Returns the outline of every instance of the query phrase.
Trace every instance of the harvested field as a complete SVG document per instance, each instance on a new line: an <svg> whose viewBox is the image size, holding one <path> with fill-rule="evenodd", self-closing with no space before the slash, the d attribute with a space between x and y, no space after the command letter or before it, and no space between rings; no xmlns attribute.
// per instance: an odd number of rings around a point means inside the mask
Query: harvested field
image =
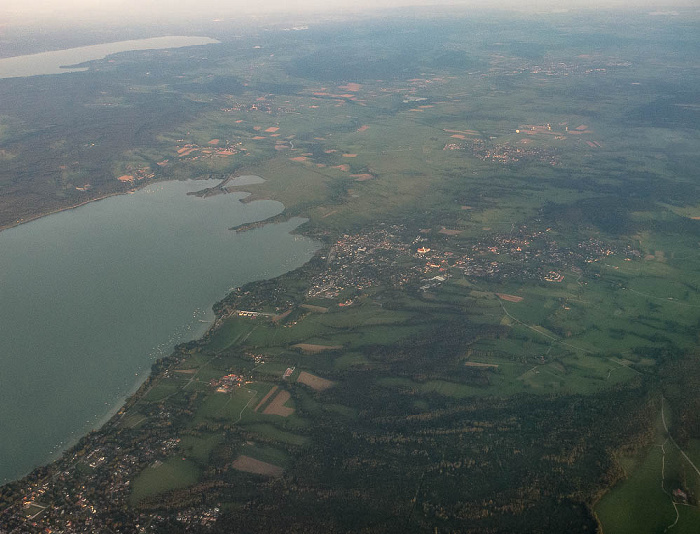
<svg viewBox="0 0 700 534"><path fill-rule="evenodd" d="M213 139L208 142L209 145L218 145L220 141L219 139Z"/></svg>
<svg viewBox="0 0 700 534"><path fill-rule="evenodd" d="M462 134L455 134L451 135L452 138L456 138L458 139L465 140L466 138L466 136Z"/></svg>
<svg viewBox="0 0 700 534"><path fill-rule="evenodd" d="M286 317L290 315L293 310L291 307L290 309L280 314L273 316L272 319L273 322L278 322L286 318Z"/></svg>
<svg viewBox="0 0 700 534"><path fill-rule="evenodd" d="M451 236L458 235L463 231L459 230L449 229L443 227L439 232L441 234Z"/></svg>
<svg viewBox="0 0 700 534"><path fill-rule="evenodd" d="M195 374L197 371L197 369L177 369L173 372L184 374Z"/></svg>
<svg viewBox="0 0 700 534"><path fill-rule="evenodd" d="M131 175L124 175L117 178L120 182L133 182L135 178Z"/></svg>
<svg viewBox="0 0 700 534"><path fill-rule="evenodd" d="M305 352L314 353L321 352L327 350L339 350L343 347L339 345L330 346L311 344L301 343L293 345L293 347L298 348Z"/></svg>
<svg viewBox="0 0 700 534"><path fill-rule="evenodd" d="M343 165L334 166L330 168L338 169L345 172L349 172L350 170L350 166L347 164L341 164Z"/></svg>
<svg viewBox="0 0 700 534"><path fill-rule="evenodd" d="M308 310L320 313L326 313L329 311L327 307L316 306L307 304L302 304L301 307Z"/></svg>
<svg viewBox="0 0 700 534"><path fill-rule="evenodd" d="M480 135L478 131L472 130L461 130L447 129L442 130L448 133L460 134L469 135L473 135L477 136Z"/></svg>
<svg viewBox="0 0 700 534"><path fill-rule="evenodd" d="M361 132L363 132L369 129L369 125L363 125L356 131Z"/></svg>
<svg viewBox="0 0 700 534"><path fill-rule="evenodd" d="M240 471L274 477L278 477L282 475L284 470L279 466L258 460L248 456L240 455L232 464L233 468Z"/></svg>
<svg viewBox="0 0 700 534"><path fill-rule="evenodd" d="M257 412L262 405L277 391L278 387L279 386L273 386L273 387L261 400L254 409L254 412Z"/></svg>
<svg viewBox="0 0 700 534"><path fill-rule="evenodd" d="M306 385L317 391L322 391L327 389L333 386L334 382L317 376L304 371L302 371L298 377L297 381Z"/></svg>
<svg viewBox="0 0 700 534"><path fill-rule="evenodd" d="M270 127L266 129L263 131L270 133L274 133L276 132L281 128L277 127Z"/></svg>
<svg viewBox="0 0 700 534"><path fill-rule="evenodd" d="M353 158L357 157L357 154L356 154L346 153L348 154L343 154L342 157L349 158Z"/></svg>
<svg viewBox="0 0 700 534"><path fill-rule="evenodd" d="M350 82L345 85L337 87L339 88L339 89L352 92L356 92L360 90L362 86L362 85L358 83Z"/></svg>
<svg viewBox="0 0 700 534"><path fill-rule="evenodd" d="M500 293L496 293L496 294L500 299L505 300L511 302L520 302L524 300L524 298L519 296L512 295Z"/></svg>
<svg viewBox="0 0 700 534"><path fill-rule="evenodd" d="M371 174L352 174L351 177L355 178L355 181L361 182L373 179L375 177Z"/></svg>
<svg viewBox="0 0 700 534"><path fill-rule="evenodd" d="M497 368L500 366L497 364L491 364L475 362L465 362L465 366L469 367L490 368Z"/></svg>
<svg viewBox="0 0 700 534"><path fill-rule="evenodd" d="M251 138L254 140L259 140L266 139L266 137L264 136L255 136Z"/></svg>
<svg viewBox="0 0 700 534"><path fill-rule="evenodd" d="M294 413L295 409L283 405L291 398L291 394L287 391L282 390L273 399L263 412L263 414L272 415L276 415L284 417L287 417Z"/></svg>
<svg viewBox="0 0 700 534"><path fill-rule="evenodd" d="M299 162L303 162L308 160L309 159L305 156L299 156L290 158L288 158L292 161Z"/></svg>

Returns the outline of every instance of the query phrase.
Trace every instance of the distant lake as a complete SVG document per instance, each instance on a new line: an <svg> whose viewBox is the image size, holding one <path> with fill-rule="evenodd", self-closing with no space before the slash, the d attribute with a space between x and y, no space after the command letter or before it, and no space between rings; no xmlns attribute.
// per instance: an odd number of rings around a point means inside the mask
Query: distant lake
<svg viewBox="0 0 700 534"><path fill-rule="evenodd" d="M167 36L153 38L123 41L47 52L0 59L0 78L7 78L79 72L89 70L85 68L61 68L100 59L112 54L129 51L174 48L218 43L219 41L206 37L192 36Z"/></svg>
<svg viewBox="0 0 700 534"><path fill-rule="evenodd" d="M254 280L272 278L305 264L319 247L316 241L289 233L304 221L298 217L285 223L271 224L239 234L228 229L243 223L259 221L280 213L284 207L275 201L240 202L246 193L232 193L203 198L186 194L217 184L216 180L156 183L129 195L111 197L0 232L0 483L21 477L37 465L45 464L78 438L101 424L147 376L154 360L169 353L175 344L201 336L214 319L211 306L231 289Z"/></svg>

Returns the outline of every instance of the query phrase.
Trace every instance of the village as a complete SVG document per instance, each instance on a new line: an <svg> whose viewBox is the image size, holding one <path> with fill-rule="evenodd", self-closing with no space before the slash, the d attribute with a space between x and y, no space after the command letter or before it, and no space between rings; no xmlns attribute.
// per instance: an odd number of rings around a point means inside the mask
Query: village
<svg viewBox="0 0 700 534"><path fill-rule="evenodd" d="M617 247L592 238L578 243L573 247L560 246L550 235L550 229L536 230L523 226L507 234L499 234L479 240L461 240L449 239L456 231L446 229L410 238L411 233L404 225L381 227L363 234L345 235L330 248L324 269L313 277L306 296L337 299L344 290L362 291L381 284L396 288L425 288L437 286L451 276L459 273L465 276L493 280L560 282L565 278L560 271L583 268L589 264L616 253L621 253L630 258L639 257L639 253L628 247Z"/></svg>

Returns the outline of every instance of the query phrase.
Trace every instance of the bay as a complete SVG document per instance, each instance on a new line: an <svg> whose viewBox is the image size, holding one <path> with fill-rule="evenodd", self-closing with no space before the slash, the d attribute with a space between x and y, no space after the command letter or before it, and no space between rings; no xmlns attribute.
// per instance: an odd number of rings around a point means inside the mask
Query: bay
<svg viewBox="0 0 700 534"><path fill-rule="evenodd" d="M36 466L48 462L84 434L102 424L145 379L154 360L170 352L175 344L201 336L214 319L211 306L231 289L251 281L276 277L305 263L319 247L316 241L289 233L304 221L298 218L240 233L229 230L237 225L263 220L282 212L282 204L272 201L241 202L246 193L230 193L203 198L186 194L218 184L215 180L156 183L129 195L111 197L0 232L0 483L19 478Z"/></svg>
<svg viewBox="0 0 700 534"><path fill-rule="evenodd" d="M219 43L219 41L206 37L194 36L166 36L145 39L131 40L87 46L0 59L0 79L7 78L80 72L89 70L85 67L75 68L64 68L66 67L100 59L112 54L129 51L163 49Z"/></svg>

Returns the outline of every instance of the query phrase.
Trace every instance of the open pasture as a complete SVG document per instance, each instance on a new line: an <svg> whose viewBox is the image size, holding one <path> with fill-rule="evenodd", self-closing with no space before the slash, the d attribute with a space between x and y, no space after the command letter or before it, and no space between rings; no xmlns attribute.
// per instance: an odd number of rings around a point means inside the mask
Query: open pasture
<svg viewBox="0 0 700 534"><path fill-rule="evenodd" d="M171 490L183 488L194 484L199 480L200 470L194 462L181 457L172 457L163 462L157 462L153 465L145 468L134 481L131 488L132 492L130 498L131 502L135 504L145 498L151 497Z"/></svg>

